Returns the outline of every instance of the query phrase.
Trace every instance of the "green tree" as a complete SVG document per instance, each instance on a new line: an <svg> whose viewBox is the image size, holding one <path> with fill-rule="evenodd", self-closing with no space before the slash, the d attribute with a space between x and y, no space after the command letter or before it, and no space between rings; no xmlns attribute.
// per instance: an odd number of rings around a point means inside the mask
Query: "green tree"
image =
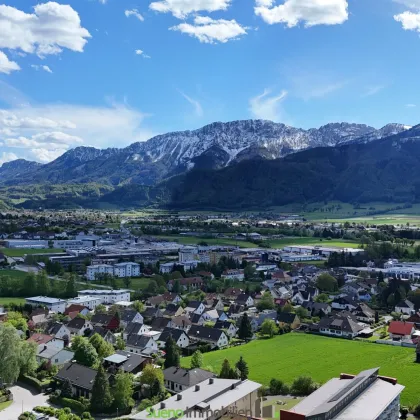
<svg viewBox="0 0 420 420"><path fill-rule="evenodd" d="M76 286L76 277L75 273L70 273L67 280L66 285L66 291L65 293L67 297L74 297L77 295Z"/></svg>
<svg viewBox="0 0 420 420"><path fill-rule="evenodd" d="M20 312L10 311L7 315L7 319L6 323L11 325L15 328L24 332L28 331L28 326L27 321Z"/></svg>
<svg viewBox="0 0 420 420"><path fill-rule="evenodd" d="M37 370L38 364L36 359L37 351L37 344L33 342L29 341L21 341L20 352L20 374L32 374Z"/></svg>
<svg viewBox="0 0 420 420"><path fill-rule="evenodd" d="M181 287L179 279L176 279L173 284L172 291L175 293L180 293L181 291Z"/></svg>
<svg viewBox="0 0 420 420"><path fill-rule="evenodd" d="M255 280L256 276L256 270L254 266L250 264L246 264L248 265L244 268L244 277L245 281L251 281Z"/></svg>
<svg viewBox="0 0 420 420"><path fill-rule="evenodd" d="M145 308L145 306L141 301L137 300L133 302L132 301L132 306L136 311L140 313L144 312Z"/></svg>
<svg viewBox="0 0 420 420"><path fill-rule="evenodd" d="M203 364L203 357L202 353L198 350L196 350L193 354L191 360L191 368L201 368Z"/></svg>
<svg viewBox="0 0 420 420"><path fill-rule="evenodd" d="M93 412L98 413L106 413L110 408L112 404L112 398L108 378L103 366L100 364L92 389L92 395L90 407Z"/></svg>
<svg viewBox="0 0 420 420"><path fill-rule="evenodd" d="M174 366L180 367L180 354L179 349L172 337L170 334L165 344L165 360L164 367L166 368Z"/></svg>
<svg viewBox="0 0 420 420"><path fill-rule="evenodd" d="M240 358L236 364L236 367L239 373L240 379L243 380L244 380L248 379L249 371L248 365L247 364L241 355Z"/></svg>
<svg viewBox="0 0 420 420"><path fill-rule="evenodd" d="M146 289L146 293L147 292L152 295L157 293L158 289L158 286L155 280L151 280L148 285Z"/></svg>
<svg viewBox="0 0 420 420"><path fill-rule="evenodd" d="M267 335L271 337L278 333L278 328L274 320L268 318L264 320L261 326L261 332L263 335Z"/></svg>
<svg viewBox="0 0 420 420"><path fill-rule="evenodd" d="M46 272L45 271L41 271L36 275L36 279L37 293L42 296L46 296L49 294L50 290L50 282Z"/></svg>
<svg viewBox="0 0 420 420"><path fill-rule="evenodd" d="M37 291L36 277L34 273L32 272L28 272L23 281L23 290L24 295L29 296L35 296L35 295Z"/></svg>
<svg viewBox="0 0 420 420"><path fill-rule="evenodd" d="M289 303L287 303L283 306L282 311L282 312L287 313L289 313L293 311L293 306Z"/></svg>
<svg viewBox="0 0 420 420"><path fill-rule="evenodd" d="M303 319L308 318L308 312L304 307L300 306L301 307L296 308L295 312L298 317L302 320Z"/></svg>
<svg viewBox="0 0 420 420"><path fill-rule="evenodd" d="M94 314L105 314L107 311L105 305L101 304L100 304L98 305L97 305L94 312L96 313Z"/></svg>
<svg viewBox="0 0 420 420"><path fill-rule="evenodd" d="M118 336L116 340L116 342L115 346L117 350L124 350L125 348L125 343L122 337L120 336Z"/></svg>
<svg viewBox="0 0 420 420"><path fill-rule="evenodd" d="M96 350L92 344L84 337L80 337L80 342L77 346L74 357L77 362L88 367L92 367L98 363L98 354ZM74 341L73 344L74 346Z"/></svg>
<svg viewBox="0 0 420 420"><path fill-rule="evenodd" d="M327 273L323 273L318 276L318 277L316 281L316 286L322 291L330 292L334 292L338 290L338 283L336 278Z"/></svg>
<svg viewBox="0 0 420 420"><path fill-rule="evenodd" d="M247 313L245 313L242 317L239 326L238 334L238 338L244 340L248 340L252 338L253 336L252 327Z"/></svg>
<svg viewBox="0 0 420 420"><path fill-rule="evenodd" d="M97 333L96 333L91 336L89 340L90 344L94 347L98 355L101 359L109 356L115 353L113 346L109 343L104 340L102 336Z"/></svg>
<svg viewBox="0 0 420 420"><path fill-rule="evenodd" d="M265 291L257 305L257 308L261 311L269 309L274 309L275 306L274 301L272 294L268 291Z"/></svg>
<svg viewBox="0 0 420 420"><path fill-rule="evenodd" d="M273 395L286 395L290 392L288 387L283 381L272 378L269 385L270 394Z"/></svg>
<svg viewBox="0 0 420 420"><path fill-rule="evenodd" d="M387 301L387 306L390 308L394 308L395 304L396 304L395 295L392 293L388 296Z"/></svg>
<svg viewBox="0 0 420 420"><path fill-rule="evenodd" d="M238 379L238 374L235 369L233 369L230 365L229 361L226 359L225 359L222 365L221 372L220 370L219 378L228 379Z"/></svg>
<svg viewBox="0 0 420 420"><path fill-rule="evenodd" d="M323 293L322 293L315 297L315 302L323 303L327 303L329 300L329 296L327 294Z"/></svg>
<svg viewBox="0 0 420 420"><path fill-rule="evenodd" d="M62 387L61 388L61 396L65 398L72 398L73 394L73 390L72 385L70 379L66 379L63 383Z"/></svg>
<svg viewBox="0 0 420 420"><path fill-rule="evenodd" d="M305 396L309 395L313 392L318 388L318 386L313 380L311 377L304 376L300 376L293 381L291 388L291 394L297 396Z"/></svg>
<svg viewBox="0 0 420 420"><path fill-rule="evenodd" d="M134 405L134 401L132 397L134 385L133 380L133 375L119 370L115 377L115 382L112 390L112 394L114 398L114 407L120 409L118 410L124 411L128 409Z"/></svg>
<svg viewBox="0 0 420 420"><path fill-rule="evenodd" d="M141 384L146 384L150 386L150 388L156 379L162 384L164 383L164 377L162 369L158 368L156 368L151 364L147 364L144 368L141 375L140 380Z"/></svg>

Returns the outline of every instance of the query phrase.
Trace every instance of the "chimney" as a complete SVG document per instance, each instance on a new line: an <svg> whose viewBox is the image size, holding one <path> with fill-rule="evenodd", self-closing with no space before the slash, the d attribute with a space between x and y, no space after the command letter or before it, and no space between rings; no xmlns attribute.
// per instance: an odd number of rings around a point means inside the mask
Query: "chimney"
<svg viewBox="0 0 420 420"><path fill-rule="evenodd" d="M160 407L161 409L165 409L166 408L166 404L163 402L161 402Z"/></svg>
<svg viewBox="0 0 420 420"><path fill-rule="evenodd" d="M197 386L196 384L195 389L196 392L200 390L200 386L198 384Z"/></svg>
<svg viewBox="0 0 420 420"><path fill-rule="evenodd" d="M177 401L183 400L182 399L182 395L181 394L177 394Z"/></svg>
<svg viewBox="0 0 420 420"><path fill-rule="evenodd" d="M209 378L209 383L210 385L214 383L214 378Z"/></svg>

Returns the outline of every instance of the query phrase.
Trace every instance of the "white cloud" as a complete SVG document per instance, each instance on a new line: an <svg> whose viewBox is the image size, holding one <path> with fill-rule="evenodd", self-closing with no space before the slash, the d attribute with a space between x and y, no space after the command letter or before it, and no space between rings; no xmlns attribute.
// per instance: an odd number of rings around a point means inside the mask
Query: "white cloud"
<svg viewBox="0 0 420 420"><path fill-rule="evenodd" d="M263 93L257 96L250 99L249 103L250 107L249 109L253 117L258 119L262 119L269 120L277 122L281 122L283 117L281 107L281 103L287 96L288 92L284 90L278 95L272 95L270 89L265 89Z"/></svg>
<svg viewBox="0 0 420 420"><path fill-rule="evenodd" d="M144 17L139 13L137 9L132 9L130 10L125 10L125 16L128 17L133 16L139 20L142 21L144 21Z"/></svg>
<svg viewBox="0 0 420 420"><path fill-rule="evenodd" d="M5 48L13 50L19 50L25 53L37 54L40 58L50 54L59 54L64 48L77 52L82 52L87 41L90 36L88 30L82 27L79 15L71 6L59 4L55 2L49 2L34 6L34 13L30 14L13 7L4 5L0 5L0 48Z"/></svg>
<svg viewBox="0 0 420 420"><path fill-rule="evenodd" d="M0 156L0 166L4 163L18 159L18 157L16 154L9 152L2 152L2 154Z"/></svg>
<svg viewBox="0 0 420 420"><path fill-rule="evenodd" d="M31 65L31 67L38 71L38 70L42 70L49 73L53 73L49 66L45 65L33 65L35 64Z"/></svg>
<svg viewBox="0 0 420 420"><path fill-rule="evenodd" d="M303 22L306 28L317 25L334 25L344 23L348 18L348 5L347 0L285 0L283 4L277 5L277 0L256 0L255 14L261 17L268 24L284 23L290 28L299 24L299 22Z"/></svg>
<svg viewBox="0 0 420 420"><path fill-rule="evenodd" d="M373 96L374 95L378 93L386 87L382 85L378 85L376 86L371 86L367 88L365 92L362 96L363 97Z"/></svg>
<svg viewBox="0 0 420 420"><path fill-rule="evenodd" d="M113 103L108 106L96 107L60 104L44 105L30 105L2 110L0 108L0 142L5 142L6 151L15 153L20 157L45 162L51 160L71 148L82 144L99 148L112 147L123 147L138 141L144 141L157 134L151 130L144 128L142 124L147 115L124 104Z"/></svg>
<svg viewBox="0 0 420 420"><path fill-rule="evenodd" d="M107 0L99 0L99 3L104 4L108 3L107 2Z"/></svg>
<svg viewBox="0 0 420 420"><path fill-rule="evenodd" d="M200 102L192 98L186 94L182 91L178 89L178 92L193 106L196 116L201 117L203 116L203 109Z"/></svg>
<svg viewBox="0 0 420 420"><path fill-rule="evenodd" d="M161 0L150 3L149 8L155 11L163 13L172 13L176 18L182 19L192 13L196 13L201 11L212 12L222 10L226 10L230 5L232 0Z"/></svg>
<svg viewBox="0 0 420 420"><path fill-rule="evenodd" d="M414 108L417 106L414 104L406 104L406 107L409 108Z"/></svg>
<svg viewBox="0 0 420 420"><path fill-rule="evenodd" d="M408 7L412 9L416 9L420 10L420 0L394 0L394 2L401 4Z"/></svg>
<svg viewBox="0 0 420 420"><path fill-rule="evenodd" d="M394 19L402 24L404 30L413 30L419 32L420 32L420 13L414 13L410 11L405 11L405 12L394 16Z"/></svg>
<svg viewBox="0 0 420 420"><path fill-rule="evenodd" d="M135 50L135 54L138 55L142 56L144 58L151 58L150 56L145 54L143 50L139 49L136 49L138 50Z"/></svg>
<svg viewBox="0 0 420 420"><path fill-rule="evenodd" d="M15 62L9 60L7 56L1 50L0 53L0 73L10 74L13 70L14 71L20 70L20 66Z"/></svg>
<svg viewBox="0 0 420 420"><path fill-rule="evenodd" d="M169 29L171 30L178 31L189 35L198 39L200 42L213 44L218 42L223 43L240 38L242 36L247 34L247 27L242 26L234 20L226 20L222 19L214 20L209 17L196 16L194 20L194 24L184 23L175 26Z"/></svg>

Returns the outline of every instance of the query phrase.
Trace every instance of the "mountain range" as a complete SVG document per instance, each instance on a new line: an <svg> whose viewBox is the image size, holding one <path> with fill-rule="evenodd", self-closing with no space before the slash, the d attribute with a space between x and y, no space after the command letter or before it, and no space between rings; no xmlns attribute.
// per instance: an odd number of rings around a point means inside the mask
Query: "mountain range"
<svg viewBox="0 0 420 420"><path fill-rule="evenodd" d="M344 123L329 124L317 129L305 130L262 120L251 120L211 124L198 130L164 134L143 143L135 143L123 149L112 148L103 150L87 147L78 147L67 152L54 161L44 165L22 160L6 163L0 169L0 193L9 205L15 200L23 207L66 207L74 205L88 207L111 205L121 207L156 205L180 209L231 209L264 208L291 203L303 203L324 200L339 200L347 202L367 202L376 201L411 202L420 198L420 171L418 167L420 155L420 125L412 128L399 124L390 124L378 130L365 125Z"/></svg>
<svg viewBox="0 0 420 420"><path fill-rule="evenodd" d="M107 185L118 186L128 184L155 185L163 180L186 172L192 169L220 169L248 159L277 159L302 150L317 147L332 147L350 142L367 142L405 131L408 127L401 124L390 124L378 130L363 124L338 123L328 124L317 129L306 130L264 120L247 120L224 123L217 122L193 131L175 132L157 136L145 142L135 143L125 148L96 149L92 147L78 147L68 151L54 161L43 165L22 160L6 163L0 169L0 184L13 185L40 183L67 184L94 182Z"/></svg>

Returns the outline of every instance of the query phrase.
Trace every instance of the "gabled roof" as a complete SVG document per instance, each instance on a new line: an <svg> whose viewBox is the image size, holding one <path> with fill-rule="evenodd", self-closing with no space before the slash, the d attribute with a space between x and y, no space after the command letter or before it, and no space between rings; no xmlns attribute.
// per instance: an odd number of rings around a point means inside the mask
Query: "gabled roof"
<svg viewBox="0 0 420 420"><path fill-rule="evenodd" d="M176 341L180 340L178 339L183 335L187 335L188 338L188 336L184 331L179 329L166 327L163 331L159 338L159 342L160 341L166 342L170 335Z"/></svg>
<svg viewBox="0 0 420 420"><path fill-rule="evenodd" d="M59 380L64 381L69 379L72 385L91 391L97 374L97 371L91 368L75 363L70 362L65 364L63 368L59 371L55 377ZM110 376L108 373L108 377Z"/></svg>
<svg viewBox="0 0 420 420"><path fill-rule="evenodd" d="M178 310L179 310L180 306L180 305L175 304L172 303L168 304L164 312L164 315L167 316L171 316L175 315Z"/></svg>
<svg viewBox="0 0 420 420"><path fill-rule="evenodd" d="M192 308L196 309L200 307L199 306L203 303L200 301L189 301L189 303L187 305L188 308Z"/></svg>
<svg viewBox="0 0 420 420"><path fill-rule="evenodd" d="M156 318L151 322L151 326L153 330L157 330L161 331L167 326L170 321L170 319L169 318L159 317L160 318Z"/></svg>
<svg viewBox="0 0 420 420"><path fill-rule="evenodd" d="M343 312L334 316L326 317L322 318L319 323L319 328L324 328L338 330L346 332L357 333L365 328L359 325L357 319L353 315L348 312Z"/></svg>
<svg viewBox="0 0 420 420"><path fill-rule="evenodd" d="M143 313L142 311L142 316L145 318L152 318L156 317L156 315L160 310L157 308L151 307L147 307Z"/></svg>
<svg viewBox="0 0 420 420"><path fill-rule="evenodd" d="M214 328L221 329L226 329L230 328L231 325L233 325L233 323L228 321L225 321L217 320L214 326Z"/></svg>
<svg viewBox="0 0 420 420"><path fill-rule="evenodd" d="M389 333L397 335L411 335L411 333L414 327L414 323L410 322L397 321L393 321L389 324L388 331Z"/></svg>
<svg viewBox="0 0 420 420"><path fill-rule="evenodd" d="M112 334L109 330L102 327L102 326L96 325L98 326L94 326L92 330L90 332L89 337L97 333L98 334L103 338L105 338L108 334Z"/></svg>
<svg viewBox="0 0 420 420"><path fill-rule="evenodd" d="M297 316L295 313L294 313L281 312L277 314L277 320L280 322L288 324L292 324L295 320Z"/></svg>
<svg viewBox="0 0 420 420"><path fill-rule="evenodd" d="M114 315L110 314L96 314L92 316L91 321L94 324L109 325L112 320L114 319Z"/></svg>
<svg viewBox="0 0 420 420"><path fill-rule="evenodd" d="M48 334L51 335L55 336L63 326L64 324L58 322L54 322L48 329Z"/></svg>
<svg viewBox="0 0 420 420"><path fill-rule="evenodd" d="M243 293L239 295L238 295L236 299L236 303L243 304L245 304L247 301L251 296L249 294Z"/></svg>
<svg viewBox="0 0 420 420"><path fill-rule="evenodd" d="M376 312L367 305L363 303L362 303L358 305L354 312L355 312L356 315L360 314L361 315L365 315L369 317L374 317Z"/></svg>
<svg viewBox="0 0 420 420"><path fill-rule="evenodd" d="M172 318L171 320L172 324L176 325L183 328L192 324L192 322L188 317L184 316L180 315L182 316L177 316Z"/></svg>
<svg viewBox="0 0 420 420"><path fill-rule="evenodd" d="M127 346L140 348L141 349L145 348L147 344L148 344L150 340L154 340L151 337L134 334L133 334L129 336L128 337L126 342Z"/></svg>
<svg viewBox="0 0 420 420"><path fill-rule="evenodd" d="M190 387L197 385L199 383L216 376L214 373L198 368L191 369L187 369L176 367L171 367L163 370L164 380L172 382L177 383L183 386Z"/></svg>
<svg viewBox="0 0 420 420"><path fill-rule="evenodd" d="M77 317L73 319L67 324L67 327L72 331L78 331L84 327L85 323L90 322L82 318Z"/></svg>
<svg viewBox="0 0 420 420"><path fill-rule="evenodd" d="M192 325L188 333L190 337L217 342L222 334L224 334L225 333L221 330L214 328L212 328L201 326Z"/></svg>
<svg viewBox="0 0 420 420"><path fill-rule="evenodd" d="M143 326L143 324L139 323L129 322L125 328L124 332L128 335L134 334L138 334L141 330Z"/></svg>
<svg viewBox="0 0 420 420"><path fill-rule="evenodd" d="M137 315L138 313L139 315L138 311L134 310L125 310L121 315L121 321L127 322L131 322Z"/></svg>
<svg viewBox="0 0 420 420"><path fill-rule="evenodd" d="M88 308L82 305L76 304L72 304L68 307L67 307L64 313L64 315L68 315L71 313L75 312L79 313L82 311L86 309L88 310Z"/></svg>
<svg viewBox="0 0 420 420"><path fill-rule="evenodd" d="M412 309L414 309L415 305L410 301L406 299L401 301L396 305L394 306L396 307Z"/></svg>
<svg viewBox="0 0 420 420"><path fill-rule="evenodd" d="M204 283L202 278L200 277L189 277L191 278L186 278L180 279L180 285L185 286L187 286L193 284L202 284Z"/></svg>
<svg viewBox="0 0 420 420"><path fill-rule="evenodd" d="M190 318L192 324L198 324L202 318L202 315L200 314L192 314L192 316Z"/></svg>
<svg viewBox="0 0 420 420"><path fill-rule="evenodd" d="M42 334L38 333L34 333L28 340L29 341L34 342L38 345L45 344L49 342L55 338L51 335Z"/></svg>

